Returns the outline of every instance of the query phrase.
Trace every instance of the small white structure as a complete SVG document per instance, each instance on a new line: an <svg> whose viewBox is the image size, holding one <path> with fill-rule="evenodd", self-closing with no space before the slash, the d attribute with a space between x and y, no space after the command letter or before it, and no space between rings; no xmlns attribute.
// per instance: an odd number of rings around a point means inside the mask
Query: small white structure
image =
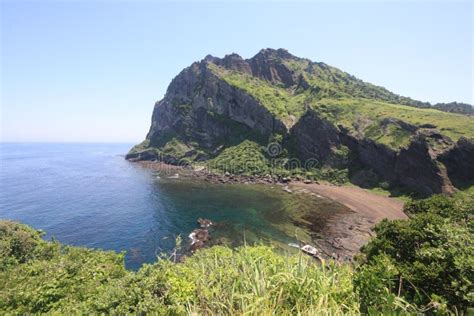
<svg viewBox="0 0 474 316"><path fill-rule="evenodd" d="M313 256L318 256L319 252L316 248L310 245L303 245L305 246L301 247L301 250L306 253Z"/></svg>

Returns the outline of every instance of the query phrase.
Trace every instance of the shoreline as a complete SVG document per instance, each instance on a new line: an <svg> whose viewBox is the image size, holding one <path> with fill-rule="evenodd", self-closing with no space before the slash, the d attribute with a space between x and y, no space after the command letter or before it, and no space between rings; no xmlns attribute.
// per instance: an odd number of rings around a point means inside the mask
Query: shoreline
<svg viewBox="0 0 474 316"><path fill-rule="evenodd" d="M398 199L380 195L374 193L359 187L353 186L338 186L327 183L314 183L306 184L300 181L290 183L290 187L302 188L338 202L344 205L353 211L372 220L377 223L386 218L391 220L400 219L408 219L407 215L403 211L404 202Z"/></svg>
<svg viewBox="0 0 474 316"><path fill-rule="evenodd" d="M379 222L385 218L393 220L396 219L408 219L407 215L403 211L404 202L399 199L377 194L357 186L341 185L337 185L322 181L304 181L303 179L279 178L268 176L249 176L225 174L218 174L209 172L205 169L186 169L180 166L171 165L160 162L139 161L134 163L155 171L161 171L165 173L171 172L180 174L186 178L194 178L213 183L230 184L267 184L284 186L283 190L289 193L296 189L308 190L304 193L313 193L332 200L344 205L353 211L359 214L367 217L373 221Z"/></svg>
<svg viewBox="0 0 474 316"><path fill-rule="evenodd" d="M322 230L317 221L312 220L310 216L299 224L306 227L311 233L313 243L329 257L342 261L350 261L358 253L360 248L373 236L372 228L385 218L391 220L408 218L403 211L404 202L398 199L380 195L374 193L359 187L343 185L339 186L327 183L300 179L280 178L268 176L247 176L212 173L205 169L192 169L166 164L159 162L133 162L153 171L159 171L161 175L173 178L191 179L219 184L258 184L278 186L287 194L308 194L333 201L347 207L350 212L343 215L334 215Z"/></svg>
<svg viewBox="0 0 474 316"><path fill-rule="evenodd" d="M353 213L335 217L331 219L323 233L326 234L326 238L320 238L318 241L317 235L313 237L313 241L318 242L320 248L332 250L337 259L350 260L360 252L360 248L367 243L374 234L372 230L375 225L386 218L392 220L409 218L403 211L404 202L397 199L379 195L364 189L358 187L344 186L338 186L329 184L319 183L306 184L301 182L295 182L290 185L290 188L330 199L343 205L350 209Z"/></svg>

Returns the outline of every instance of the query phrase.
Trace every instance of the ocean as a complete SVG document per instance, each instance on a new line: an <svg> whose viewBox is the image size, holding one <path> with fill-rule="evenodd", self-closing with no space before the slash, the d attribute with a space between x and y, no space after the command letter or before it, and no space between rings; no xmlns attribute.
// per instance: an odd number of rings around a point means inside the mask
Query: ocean
<svg viewBox="0 0 474 316"><path fill-rule="evenodd" d="M334 205L326 201L283 192L281 188L259 185L226 185L179 179L169 179L167 175L161 174L125 160L124 155L134 144L87 144L31 143L1 143L0 148L0 218L19 221L46 232L45 239L54 238L65 244L126 252L125 262L128 268L136 270L144 263L151 263L161 254L168 254L175 246L175 238L180 235L184 242L183 247L187 247L189 233L197 226L197 218L208 218L217 224L211 233L212 243L236 246L246 243L265 243L288 244L307 237L307 233L294 224L296 217L308 212L320 214L322 222L334 212Z"/></svg>

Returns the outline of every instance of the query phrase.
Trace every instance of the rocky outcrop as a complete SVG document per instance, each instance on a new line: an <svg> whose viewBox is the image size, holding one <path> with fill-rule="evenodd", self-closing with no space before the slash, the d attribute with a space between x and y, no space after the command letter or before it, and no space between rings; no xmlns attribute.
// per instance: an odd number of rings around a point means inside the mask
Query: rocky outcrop
<svg viewBox="0 0 474 316"><path fill-rule="evenodd" d="M152 148L137 152L129 152L126 156L125 158L130 161L134 162L139 161L152 161L160 159L159 155L155 149Z"/></svg>
<svg viewBox="0 0 474 316"><path fill-rule="evenodd" d="M474 185L474 142L462 137L458 141L454 147L440 155L439 159L446 167L448 176L455 185L459 187Z"/></svg>
<svg viewBox="0 0 474 316"><path fill-rule="evenodd" d="M398 152L382 144L379 144L369 139L358 139L342 132L340 137L345 144L351 149L358 164L376 172L380 176L380 180L386 181L397 186L403 187L422 196L427 196L438 193L452 193L456 190L451 180L452 176L448 174L445 162L448 153L457 148L451 140L441 135L435 131L419 131L416 129L412 129L415 133L409 145ZM473 179L474 174L466 177ZM466 155L472 155L472 153L466 152ZM459 154L453 154L457 157Z"/></svg>
<svg viewBox="0 0 474 316"><path fill-rule="evenodd" d="M295 84L294 74L285 64L281 63L281 59L295 59L296 57L292 55L287 51L283 49L274 50L272 49L264 49L251 59L248 61L252 70L252 74L256 77L266 80L273 83L281 82L288 87Z"/></svg>
<svg viewBox="0 0 474 316"><path fill-rule="evenodd" d="M250 59L244 59L235 53L219 58L209 55L181 71L171 82L163 99L156 103L153 112L151 126L144 146L133 150L125 157L130 160L161 160L167 163L178 164L182 161L202 161L215 157L224 149L250 139L266 147L278 134L285 158L298 160L302 168L308 160L317 161L310 166L356 170L359 179L369 175L391 184L400 186L423 195L454 192L456 187L472 184L474 180L474 146L472 140L461 138L456 144L436 130L436 122L414 125L389 116L380 118L375 122L353 112L351 126L339 124L338 109L325 108L319 112L310 104L316 99L348 97L371 99L387 102L397 102L403 98L383 88L368 84L324 63L316 63L292 55L284 49L264 49ZM290 112L296 105L281 104L281 100L288 102L292 96L306 96L303 102L299 101L297 110ZM222 73L238 74L237 80L245 80L238 85L223 77ZM397 145L400 137L404 146L391 146L395 141ZM377 140L388 135L389 141L384 142ZM261 101L268 96L268 102ZM372 136L366 132L371 129ZM292 123L284 122L287 118Z"/></svg>
<svg viewBox="0 0 474 316"><path fill-rule="evenodd" d="M338 131L336 127L325 119L320 118L316 112L312 110L308 110L292 128L289 135L289 141L295 156L304 162L315 158L320 166L327 165L333 166L337 163L334 159L334 149L336 149L342 145L341 141L339 138Z"/></svg>
<svg viewBox="0 0 474 316"><path fill-rule="evenodd" d="M187 143L196 143L202 149L212 151L221 146L231 144L252 135L256 137L268 138L272 133L286 133L286 126L271 114L265 107L261 106L255 98L232 86L219 78L206 67L206 61L194 64L182 72L172 81L164 99L158 102L155 106L152 118L152 124L148 137L151 146L160 147L174 137L178 138ZM219 62L236 63L231 65L245 68L245 64L236 61L238 57L229 57L227 61L223 60Z"/></svg>
<svg viewBox="0 0 474 316"><path fill-rule="evenodd" d="M192 253L204 247L209 240L210 238L209 233L209 229L213 224L213 222L207 219L203 219L199 218L197 222L199 223L200 228L195 229L190 233L189 237L191 241L190 248L190 252Z"/></svg>
<svg viewBox="0 0 474 316"><path fill-rule="evenodd" d="M424 196L428 196L432 194L441 193L454 193L454 188L447 174L446 169L442 163L437 160L437 155L430 147L425 137L420 137L412 141L408 149L403 149L398 155L394 170L396 177L396 181L401 185Z"/></svg>
<svg viewBox="0 0 474 316"><path fill-rule="evenodd" d="M377 143L371 139L363 138L359 138L352 135L345 129L341 128L339 136L343 144L344 144L350 149L353 154L352 155L357 160L354 162L368 169L374 170L383 179L389 182L394 182L396 177L394 169L397 159L397 152L382 144Z"/></svg>

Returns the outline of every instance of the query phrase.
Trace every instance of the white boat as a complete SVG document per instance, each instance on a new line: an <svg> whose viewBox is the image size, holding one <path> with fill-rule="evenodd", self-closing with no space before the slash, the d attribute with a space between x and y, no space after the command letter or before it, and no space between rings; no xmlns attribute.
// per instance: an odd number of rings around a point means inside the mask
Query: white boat
<svg viewBox="0 0 474 316"><path fill-rule="evenodd" d="M319 252L316 248L310 245L305 245L300 248L303 252L304 252L310 255L314 256L318 256Z"/></svg>

